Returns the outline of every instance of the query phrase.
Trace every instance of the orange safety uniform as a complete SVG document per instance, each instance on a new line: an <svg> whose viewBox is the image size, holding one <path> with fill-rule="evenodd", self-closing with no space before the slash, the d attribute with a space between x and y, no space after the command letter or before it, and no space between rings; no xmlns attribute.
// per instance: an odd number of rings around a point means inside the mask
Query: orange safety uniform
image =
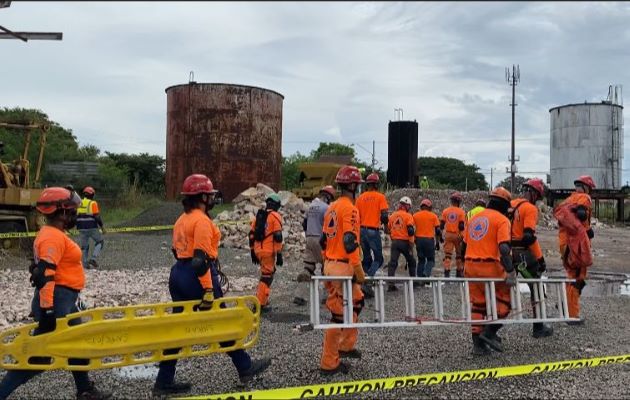
<svg viewBox="0 0 630 400"><path fill-rule="evenodd" d="M441 222L444 226L444 252L443 265L445 273L449 274L453 253L455 254L456 262L456 268L461 274L463 270L463 263L461 256L462 232L465 227L466 217L466 213L462 208L455 206L450 206L442 211Z"/></svg>
<svg viewBox="0 0 630 400"><path fill-rule="evenodd" d="M267 221L265 228L264 237L262 241L254 241L253 245L253 249L260 263L260 277L256 295L261 305L265 307L268 303L271 291L270 287L272 283L275 272L276 256L282 249L283 243L274 240L274 233L282 232L282 228L283 220L281 215L274 210L268 209ZM251 226L253 232L255 229L255 220L253 220Z"/></svg>
<svg viewBox="0 0 630 400"><path fill-rule="evenodd" d="M523 238L525 229L528 228L535 232L538 220L538 208L527 200L523 198L511 200L511 207L513 211L513 215L511 227L511 239L514 247L524 247L519 243ZM537 239L528 249L536 260L538 260L543 257L543 252Z"/></svg>
<svg viewBox="0 0 630 400"><path fill-rule="evenodd" d="M52 308L54 304L54 289L56 285L63 286L78 292L83 289L85 285L85 276L82 264L82 255L80 246L61 230L52 226L46 225L40 229L34 242L34 259L36 264L41 260L46 262L55 266L57 268L46 268L45 273L47 280L45 284L40 290L40 308Z"/></svg>
<svg viewBox="0 0 630 400"><path fill-rule="evenodd" d="M324 276L353 276L358 275L363 276L359 247L348 254L343 242L344 233L353 232L358 241L360 233L360 219L358 210L347 197L341 197L330 205L324 216L323 230L326 240L324 252ZM334 329L326 329L324 335L323 351L320 364L321 369L328 370L333 370L339 366L340 362L339 351L349 351L354 349L358 336L358 329ZM328 292L326 304L332 315L332 322L343 323L343 294L342 283L338 281L325 281L325 286ZM352 287L353 313L353 320L357 323L359 314L363 306L364 298L360 283L353 283Z"/></svg>
<svg viewBox="0 0 630 400"><path fill-rule="evenodd" d="M387 211L389 208L385 195L377 191L366 191L359 196L356 201L356 207L358 210L361 220L361 226L369 228L379 228L381 224L380 216L382 211Z"/></svg>
<svg viewBox="0 0 630 400"><path fill-rule="evenodd" d="M559 249L567 276L567 278L572 279L585 280L588 268L577 268L569 262L568 249L569 236L567 230L559 223L559 230L558 234L559 244ZM561 203L561 205L570 204L577 206L584 206L586 209L587 219L581 222L585 229L591 229L592 203L591 198L588 194L579 192L573 192L570 196ZM569 316L573 318L578 318L580 313L580 306L579 302L580 296L580 290L572 284L567 284L566 286L568 307L569 311Z"/></svg>
<svg viewBox="0 0 630 400"><path fill-rule="evenodd" d="M505 279L507 275L500 261L499 243L510 243L510 222L505 216L495 210L485 209L474 216L468 223L464 237L466 245L464 276L472 278L501 278ZM485 293L485 283L476 283L470 282L469 287L472 319L479 320L485 319L487 308ZM506 318L511 308L511 298L509 286L503 282L497 282L495 286L497 305L497 314L499 318ZM472 325L472 334L480 334L483 330L483 325Z"/></svg>
<svg viewBox="0 0 630 400"><path fill-rule="evenodd" d="M209 258L217 259L218 255L218 245L220 238L220 233L214 222L210 219L206 213L199 209L193 209L191 212L182 214L177 220L173 228L173 248L176 254L178 260L188 259L192 259L194 254L194 250L198 249L204 251ZM202 287L207 290L213 288L210 269L205 274L198 278Z"/></svg>
<svg viewBox="0 0 630 400"><path fill-rule="evenodd" d="M388 227L390 234L391 240L404 240L408 241L413 244L414 242L414 237L409 235L407 226L414 226L415 224L413 216L408 212L404 210L399 209L393 213L389 216Z"/></svg>
<svg viewBox="0 0 630 400"><path fill-rule="evenodd" d="M420 238L435 238L436 234L435 228L439 227L440 223L438 218L436 214L428 210L421 210L413 214L413 218L415 227L415 237Z"/></svg>

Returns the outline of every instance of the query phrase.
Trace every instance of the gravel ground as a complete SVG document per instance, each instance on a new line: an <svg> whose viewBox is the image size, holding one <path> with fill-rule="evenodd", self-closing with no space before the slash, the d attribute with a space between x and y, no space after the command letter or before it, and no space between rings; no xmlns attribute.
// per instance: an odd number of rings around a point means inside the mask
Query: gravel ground
<svg viewBox="0 0 630 400"><path fill-rule="evenodd" d="M448 371L555 361L630 353L630 296L603 298L583 298L582 303L587 322L584 327L570 327L563 324L554 325L556 332L553 337L537 340L530 337L530 326L509 326L500 331L505 340L506 351L487 357L472 357L469 328L464 326L361 330L357 347L363 352L363 360L349 360L353 367L349 375L330 378L321 377L318 372L322 341L322 332L295 333L292 329L295 324L308 321L308 310L292 305L295 276L301 267L298 258L289 256L278 270L272 289L273 312L263 317L259 342L250 352L254 358L270 356L274 362L267 372L244 388L239 385L236 373L228 357L223 355L184 360L179 363L178 378L191 380L195 383L191 394L215 394L340 381L346 381ZM104 252L99 261L102 270L88 272L88 288L85 292L87 300L98 305L167 300L167 278L172 260L169 231L144 234L107 234ZM491 381L459 383L364 394L362 398L514 398L629 398L630 366L616 365L533 376L506 378ZM26 277L27 259L5 255L0 258L1 310L11 305L17 309L15 320L24 320L32 291ZM99 386L113 391L116 398L149 398L156 368L148 365L135 370L134 379L120 369L96 371L91 374ZM41 399L73 398L74 392L71 374L61 371L53 371L41 375L17 390L12 399ZM250 263L248 251L222 248L221 253L222 267L234 281L244 282L245 292L232 292L254 294L256 270ZM420 309L427 309L428 289L421 289L417 299ZM401 307L402 293L390 294L393 312ZM369 318L373 304L369 302L361 318ZM543 244L554 235L541 232ZM613 262L621 272L624 259ZM603 257L596 267L606 269ZM619 238L627 233L612 232L612 236ZM551 259L550 266L555 269L560 265ZM155 221L140 222L136 225L155 224ZM446 288L447 294L456 288Z"/></svg>

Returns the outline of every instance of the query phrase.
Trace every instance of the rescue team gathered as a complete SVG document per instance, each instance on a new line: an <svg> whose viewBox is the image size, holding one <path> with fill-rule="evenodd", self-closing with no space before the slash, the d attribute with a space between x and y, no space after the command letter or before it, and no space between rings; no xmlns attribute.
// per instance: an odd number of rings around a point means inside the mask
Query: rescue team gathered
<svg viewBox="0 0 630 400"><path fill-rule="evenodd" d="M462 208L462 194L455 192L450 195L450 205L439 216L433 212L430 198L420 199L420 210L411 215L413 200L406 196L400 198L397 208L390 216L386 197L378 190L379 175L372 173L363 181L359 168L344 165L336 175L337 190L331 186L324 187L310 205L303 222L306 239L302 272L298 273L293 302L299 306L307 305L308 281L316 275L352 277L353 320L357 323L366 299L374 295L365 277L373 277L384 264L380 231L382 226L391 237L391 257L386 265L388 277L395 275L400 255L404 256L410 277L430 277L435 263L435 252L444 246L444 277L450 277L454 257L455 277L504 279L496 285L497 315L505 319L510 311L510 288L516 284L517 272L526 278L538 278L547 269L542 250L536 238L537 204L545 195L545 187L541 179L531 179L522 186L522 196L516 199L504 188L493 189L487 202L481 198L467 214ZM105 234L92 187L85 188L83 201L72 188L45 188L37 202L37 210L46 217L47 223L38 233L34 243L34 261L30 268L31 284L35 288L31 310L38 324L35 335L55 331L56 319L77 311L78 296L85 284L84 269L97 267L96 259L103 245L100 229ZM223 296L219 279L219 246L222 234L210 216L216 191L210 179L201 173L186 177L181 191L183 211L173 227L172 251L176 261L170 272L168 289L173 301L199 300L198 311L210 310L214 300ZM590 176L582 176L574 181L576 190L553 211L559 223L559 243L562 262L568 278L576 279L576 283L566 285L570 318L580 318L579 300L592 259L590 241L594 235L590 225L592 207L590 195L596 184ZM257 294L263 313L271 312L270 301L272 283L276 268L283 266L283 219L279 213L281 198L272 192L252 222L249 237L252 264L261 266ZM361 351L357 349L358 329L338 329L325 330L320 365L322 375L347 373L350 367L342 358L361 359ZM502 325L471 325L473 355L482 355L503 351L503 341L497 334ZM162 361L152 390L156 396L190 391L191 383L175 380L177 360ZM271 359L253 360L243 349L227 352L242 382L246 382L270 367ZM324 299L333 323L343 323L343 292L341 281L326 281ZM6 399L16 388L43 371L9 370L0 383L0 399ZM97 389L86 372L72 371L79 399L107 399L111 394ZM473 320L483 320L487 309L484 283L470 283L469 289ZM553 335L553 328L534 322L532 336L536 339ZM78 225L81 234L80 247L64 233ZM96 241L93 255L89 257L89 239ZM367 184L367 190L359 195L361 184ZM396 285L388 285L388 292L397 291ZM175 355L179 348L165 351ZM583 324L582 319L570 324Z"/></svg>

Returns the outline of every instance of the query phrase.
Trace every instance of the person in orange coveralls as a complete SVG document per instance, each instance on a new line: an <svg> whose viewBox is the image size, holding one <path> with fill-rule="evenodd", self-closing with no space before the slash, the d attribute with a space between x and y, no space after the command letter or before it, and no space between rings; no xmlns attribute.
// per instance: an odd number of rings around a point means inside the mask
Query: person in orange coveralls
<svg viewBox="0 0 630 400"><path fill-rule="evenodd" d="M413 251L415 232L414 218L410 212L412 204L410 197L405 196L400 199L398 210L391 214L389 218L388 227L391 239L391 252L390 261L388 265L388 276L394 276L398 265L398 261L400 254L404 254L409 272L409 276L416 277L416 261L413 255ZM388 286L388 291L397 291L397 286L391 282Z"/></svg>
<svg viewBox="0 0 630 400"><path fill-rule="evenodd" d="M511 308L511 300L510 287L516 285L516 272L513 265L510 250L510 223L507 217L511 199L511 193L500 186L491 192L487 208L474 216L469 222L466 229L462 247L465 263L464 273L466 278L504 278L505 282L495 282L497 314L500 319L507 317ZM474 355L484 355L490 353L490 349L501 352L503 350L501 338L496 335L502 324L490 324L488 325L471 325ZM490 305L486 304L485 282L475 283L470 282L469 287L472 319L481 321L485 318L487 309Z"/></svg>
<svg viewBox="0 0 630 400"><path fill-rule="evenodd" d="M271 309L268 304L271 291L271 287L276 269L275 266L283 266L283 259L281 251L283 246L282 218L278 211L281 205L281 200L277 193L270 193L266 199L266 209L259 209L256 219L252 223L249 239L251 251L251 259L254 264L260 264L260 278L256 295L262 307L261 312L269 312Z"/></svg>
<svg viewBox="0 0 630 400"><path fill-rule="evenodd" d="M56 319L79 311L76 305L80 291L84 288L85 282L81 248L64 232L76 226L77 210L82 201L75 192L61 187L51 187L43 190L36 204L36 209L46 217L48 223L40 229L34 241L34 261L30 268L31 284L36 288L32 304L32 311L38 326L33 334L38 335L55 331L57 326ZM0 383L0 399L5 399L17 388L43 371L36 370L8 370ZM72 371L77 391L77 399L108 399L112 394L99 391L89 377L87 371ZM40 393L55 397L55 387L49 387ZM50 359L41 357L33 357L32 362L40 362L44 364L50 363ZM72 364L85 365L86 360L69 360ZM69 325L76 325L81 323L80 319L69 320Z"/></svg>
<svg viewBox="0 0 630 400"><path fill-rule="evenodd" d="M559 218L559 249L568 279L576 279L575 283L567 284L567 298L570 318L579 318L580 310L579 300L582 290L586 284L585 280L588 266L592 264L590 249L590 241L594 236L590 221L592 212L592 204L590 194L595 187L595 183L592 177L584 175L574 181L576 190L557 207L570 207L572 214L563 219ZM568 228L570 218L576 218L584 229L576 230L572 236ZM571 240L583 243L583 257L572 251ZM567 322L571 325L581 325L585 320ZM585 233L588 239L584 238Z"/></svg>
<svg viewBox="0 0 630 400"><path fill-rule="evenodd" d="M360 224L359 210L352 204L359 185L363 182L359 169L353 166L344 166L338 172L335 180L341 192L340 197L328 207L324 217L323 231L321 240L324 253L324 276L352 276L354 281L352 285L353 321L357 322L364 303L364 296L360 286L365 280L365 274L361 263L359 246ZM338 373L346 374L349 370L349 365L340 361L340 357L361 358L361 352L355 348L359 331L355 328L351 329L334 328L325 330L322 355L320 365L320 370L323 375L330 375ZM332 315L331 322L336 323L343 323L343 296L342 281L325 281L325 286L328 292L326 304Z"/></svg>
<svg viewBox="0 0 630 400"><path fill-rule="evenodd" d="M450 206L444 209L441 216L440 225L442 231L444 235L444 252L443 265L445 278L450 276L451 263L453 254L455 254L456 262L456 277L463 277L463 262L461 258L461 251L462 235L465 227L466 217L466 213L461 207L462 197L460 193L454 192L450 197Z"/></svg>
<svg viewBox="0 0 630 400"><path fill-rule="evenodd" d="M537 178L529 180L522 185L523 197L512 200L509 214L511 222L512 255L514 265L517 266L524 262L526 270L524 273L524 277L540 278L546 269L546 263L539 243L535 235L538 221L538 209L536 205L537 201L543 198L545 191L544 182L540 179ZM553 335L553 328L540 322L533 324L533 330L532 335L535 339ZM536 316L534 298L532 294L531 300L534 314ZM530 293L533 293L533 285L529 283Z"/></svg>
<svg viewBox="0 0 630 400"><path fill-rule="evenodd" d="M439 220L436 214L431 211L432 207L432 202L428 199L422 199L420 207L420 211L416 212L413 216L415 228L415 242L418 260L417 273L417 277L430 277L435 263L435 251L439 249L439 244L442 239Z"/></svg>

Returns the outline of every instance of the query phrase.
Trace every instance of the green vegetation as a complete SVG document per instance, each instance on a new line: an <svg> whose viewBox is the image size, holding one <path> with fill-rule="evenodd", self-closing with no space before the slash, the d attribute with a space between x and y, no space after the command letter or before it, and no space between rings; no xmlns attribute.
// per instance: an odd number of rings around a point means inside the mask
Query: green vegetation
<svg viewBox="0 0 630 400"><path fill-rule="evenodd" d="M429 183L429 187L437 189L444 188L459 190L488 190L488 185L483 174L478 172L481 168L474 164L468 165L458 159L445 157L420 157L418 160L418 169L420 177L427 176Z"/></svg>

